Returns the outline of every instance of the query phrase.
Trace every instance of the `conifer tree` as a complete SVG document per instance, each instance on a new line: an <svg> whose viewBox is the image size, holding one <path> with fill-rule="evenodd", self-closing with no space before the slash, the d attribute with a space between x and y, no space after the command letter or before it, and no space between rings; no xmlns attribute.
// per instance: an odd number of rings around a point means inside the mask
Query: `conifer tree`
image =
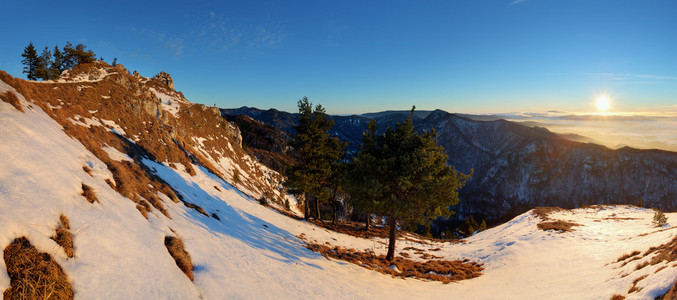
<svg viewBox="0 0 677 300"><path fill-rule="evenodd" d="M74 54L75 50L75 49L69 40L63 48L63 68L67 70L71 69L75 66L77 62Z"/></svg>
<svg viewBox="0 0 677 300"><path fill-rule="evenodd" d="M48 80L52 78L50 70L50 66L52 63L52 56L51 51L49 47L45 47L42 53L39 57L36 72L36 77L44 80Z"/></svg>
<svg viewBox="0 0 677 300"><path fill-rule="evenodd" d="M288 170L285 185L301 195L305 202L304 218L308 219L310 215L310 199L315 199L316 218L320 219L320 204L329 200L334 193L331 188L336 185L334 181L336 177L335 174L338 170L337 166L343 154L344 143L339 142L337 138L329 136L329 131L333 125L333 121L327 118L324 108L319 104L314 109L306 96L297 102L300 116L298 125L293 128L297 131L293 137L291 143L297 163Z"/></svg>
<svg viewBox="0 0 677 300"><path fill-rule="evenodd" d="M52 55L53 55L53 61L51 65L50 69L52 73L52 78L54 79L58 79L61 74L65 69L64 68L64 53L59 49L58 45L55 45Z"/></svg>
<svg viewBox="0 0 677 300"><path fill-rule="evenodd" d="M37 78L36 73L38 68L39 58L36 50L31 41L28 46L24 50L22 62L25 66L23 72L27 74L27 80L36 80Z"/></svg>
<svg viewBox="0 0 677 300"><path fill-rule="evenodd" d="M353 162L352 172L353 180L362 181L363 187L358 188L358 193L376 214L388 217L389 241L386 259L391 261L394 257L398 223L425 223L438 216L448 216L452 214L448 207L459 203L458 191L473 174L466 175L456 172L454 168L447 165L448 157L442 147L437 145L437 133L433 130L419 134L414 131L412 120L414 108L406 121L387 128L383 135L376 135L376 123L371 123L364 140L365 144ZM357 186L354 181L351 187Z"/></svg>

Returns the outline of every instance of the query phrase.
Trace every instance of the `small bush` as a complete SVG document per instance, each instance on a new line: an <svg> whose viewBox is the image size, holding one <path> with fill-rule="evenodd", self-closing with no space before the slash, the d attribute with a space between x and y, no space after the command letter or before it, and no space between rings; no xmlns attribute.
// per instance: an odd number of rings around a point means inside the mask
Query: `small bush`
<svg viewBox="0 0 677 300"><path fill-rule="evenodd" d="M234 173L232 178L233 182L237 184L241 184L241 181L239 175L239 171L235 170L234 169Z"/></svg>
<svg viewBox="0 0 677 300"><path fill-rule="evenodd" d="M68 257L70 258L74 257L74 252L73 245L72 236L70 232L69 220L63 213L60 217L60 224L56 226L55 235L51 237L52 239L64 249Z"/></svg>
<svg viewBox="0 0 677 300"><path fill-rule="evenodd" d="M264 206L268 206L268 202L266 198L263 196L261 197L260 197L258 201L260 205Z"/></svg>
<svg viewBox="0 0 677 300"><path fill-rule="evenodd" d="M573 226L580 226L580 224L565 221L561 220L555 220L557 221L542 222L538 224L537 225L538 228L544 231L551 230L555 230L565 232L571 231Z"/></svg>
<svg viewBox="0 0 677 300"><path fill-rule="evenodd" d="M188 252L185 251L184 243L181 238L176 237L172 236L166 236L164 242L165 245L169 253L175 261L177 265L186 275L191 281L194 280L192 260Z"/></svg>
<svg viewBox="0 0 677 300"><path fill-rule="evenodd" d="M52 258L49 254L39 252L25 237L17 238L4 249L3 253L8 275L9 275L11 287L4 291L3 295L5 299L73 299L74 293L71 285L66 275L62 269Z"/></svg>
<svg viewBox="0 0 677 300"><path fill-rule="evenodd" d="M667 218L663 212L657 209L654 209L654 214L652 224L656 227L660 227L664 226L667 222Z"/></svg>
<svg viewBox="0 0 677 300"><path fill-rule="evenodd" d="M288 199L285 199L284 204L284 206L286 210L290 210L290 204Z"/></svg>
<svg viewBox="0 0 677 300"><path fill-rule="evenodd" d="M100 202L94 192L93 188L83 183L82 184L82 189L83 191L81 195L82 195L86 198L89 203Z"/></svg>

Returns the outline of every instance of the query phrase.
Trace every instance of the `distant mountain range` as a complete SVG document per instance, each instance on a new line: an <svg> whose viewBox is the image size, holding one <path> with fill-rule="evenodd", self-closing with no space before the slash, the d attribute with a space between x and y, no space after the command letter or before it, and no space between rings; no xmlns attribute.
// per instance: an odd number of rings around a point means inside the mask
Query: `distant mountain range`
<svg viewBox="0 0 677 300"><path fill-rule="evenodd" d="M616 150L590 143L590 139L577 135L561 135L540 127L531 127L492 116L480 116L453 114L441 110L416 112L413 119L415 128L420 131L434 129L438 132L438 143L445 148L449 157L449 164L455 166L457 170L467 173L474 168L474 176L467 186L461 190L461 202L455 209L458 219L472 214L477 219L483 218L492 223L503 221L538 206L557 206L568 208L596 204L635 204L641 198L646 206L672 210L677 209L677 153L658 150L639 150L627 147ZM342 116L331 116L335 123L331 134L349 143L347 150L350 156L358 152L362 136L370 119L375 119L381 130L409 117L409 111L387 111L362 115ZM222 115L245 115L285 132L293 134L293 125L298 121L298 115L279 111L244 107L236 109L221 109Z"/></svg>

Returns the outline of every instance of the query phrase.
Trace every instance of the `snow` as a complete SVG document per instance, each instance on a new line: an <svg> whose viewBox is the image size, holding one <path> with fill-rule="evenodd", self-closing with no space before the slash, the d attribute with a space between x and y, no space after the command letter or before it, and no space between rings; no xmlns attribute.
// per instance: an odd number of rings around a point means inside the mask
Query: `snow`
<svg viewBox="0 0 677 300"><path fill-rule="evenodd" d="M162 108L166 111L170 113L175 117L178 117L178 113L180 110L180 103L184 101L177 97L172 96L158 91L154 88L149 88L156 96L161 102Z"/></svg>
<svg viewBox="0 0 677 300"><path fill-rule="evenodd" d="M110 158L117 161L126 161L133 162L134 160L128 156L128 155L121 152L115 148L109 146L105 146L101 148L107 153Z"/></svg>
<svg viewBox="0 0 677 300"><path fill-rule="evenodd" d="M378 298L399 299L416 298L513 299L608 299L614 294L625 295L629 299L652 299L668 290L677 276L676 263L662 263L636 270L636 266L651 257L643 258L623 266L615 261L622 255L637 250L643 253L650 247L667 243L677 234L676 227L654 228L651 223L653 211L636 207L616 206L580 209L552 213L551 218L572 221L582 225L569 232L542 231L535 226L541 221L530 213L522 214L509 222L476 234L462 243L422 243L399 239L397 253L410 246L426 250L442 248L430 253L449 259L467 259L485 264L483 275L477 278L448 284L411 279L398 279L345 262L326 258L308 250L297 236L303 234L307 240L363 250L370 249L381 255L386 252L386 241L380 238L364 239L328 231L306 222L289 218L261 205L220 178L199 166L193 166L197 173L193 177L180 168L175 170L162 163L146 159L143 163L180 193L185 200L218 215L221 221L203 215L162 195L171 220L154 209L147 220L136 210L135 203L123 197L104 182L111 175L106 166L78 142L68 137L60 126L37 107L20 112L0 100L0 235L0 247L4 249L15 237L26 236L37 249L51 254L63 268L74 286L76 298L149 299L201 299L264 298L285 299L344 298L355 299ZM163 244L164 236L173 234L170 227L182 238L195 266L195 280L191 282L176 266ZM74 235L75 257L68 260L63 250L50 238L62 212L69 218ZM92 187L101 202L90 204L80 195L82 182ZM5 270L4 260L0 259L0 291L8 288L10 282ZM113 159L128 160L128 156L111 147L103 148ZM634 280L643 275L649 276L636 284L642 290L628 295ZM219 168L234 168L225 158L219 158ZM113 121L101 120L107 125L123 132ZM677 213L667 213L669 223L675 223ZM0 81L0 92L13 88ZM91 177L82 168L85 164L93 171ZM19 95L24 107L29 103Z"/></svg>

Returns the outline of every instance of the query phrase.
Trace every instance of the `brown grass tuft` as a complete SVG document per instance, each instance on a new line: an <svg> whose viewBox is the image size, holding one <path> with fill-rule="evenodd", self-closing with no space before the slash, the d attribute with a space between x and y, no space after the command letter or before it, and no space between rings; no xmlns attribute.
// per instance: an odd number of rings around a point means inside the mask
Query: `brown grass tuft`
<svg viewBox="0 0 677 300"><path fill-rule="evenodd" d="M1 100L10 104L20 112L24 112L24 110L20 102L20 101L14 92L10 91L6 91L5 93L0 93L0 100Z"/></svg>
<svg viewBox="0 0 677 300"><path fill-rule="evenodd" d="M82 189L83 191L81 195L82 195L86 198L89 203L100 202L94 192L93 188L83 183L82 184Z"/></svg>
<svg viewBox="0 0 677 300"><path fill-rule="evenodd" d="M74 293L71 285L66 275L62 269L52 258L49 254L38 252L25 237L17 238L4 249L4 259L9 277L12 286L3 292L4 299L73 299Z"/></svg>
<svg viewBox="0 0 677 300"><path fill-rule="evenodd" d="M177 265L186 275L191 281L194 280L192 260L188 252L185 251L184 243L181 238L170 236L166 236L164 242L167 248L169 253L175 261Z"/></svg>
<svg viewBox="0 0 677 300"><path fill-rule="evenodd" d="M638 292L642 290L642 288L639 288L636 286L638 282L646 278L649 275L644 275L639 277L634 280L633 279L633 284L631 288L628 291L628 293Z"/></svg>
<svg viewBox="0 0 677 300"><path fill-rule="evenodd" d="M642 252L638 251L633 251L632 253L623 255L621 257L620 256L616 262L620 262L632 257L633 257L640 254Z"/></svg>
<svg viewBox="0 0 677 300"><path fill-rule="evenodd" d="M474 278L480 276L483 268L479 263L463 261L432 260L424 262L413 261L402 257L396 257L391 261L387 261L384 255L377 256L372 252L364 252L353 249L347 249L340 247L334 247L307 242L306 248L319 253L328 258L329 257L346 261L368 269L377 271L384 274L388 274L394 277L408 278L409 277L443 282L445 284L450 282ZM391 269L392 265L396 267L398 271ZM299 238L304 239L300 235Z"/></svg>
<svg viewBox="0 0 677 300"><path fill-rule="evenodd" d="M65 215L61 214L60 217L60 224L58 224L55 230L55 235L51 237L52 239L64 249L68 257L70 258L74 257L74 251L73 246L72 235L70 231L69 220Z"/></svg>
<svg viewBox="0 0 677 300"><path fill-rule="evenodd" d="M560 220L555 220L557 221L542 222L538 224L537 225L538 228L545 231L548 230L556 230L564 232L572 231L574 229L570 229L574 226L579 226L581 225L576 223Z"/></svg>
<svg viewBox="0 0 677 300"><path fill-rule="evenodd" d="M624 300L625 298L626 297L621 295L615 294L609 299L612 300Z"/></svg>
<svg viewBox="0 0 677 300"><path fill-rule="evenodd" d="M90 169L88 166L82 166L84 172L85 171L88 175L93 176L92 173L91 167Z"/></svg>
<svg viewBox="0 0 677 300"><path fill-rule="evenodd" d="M553 212L561 211L564 209L557 207L537 207L532 210L532 213L536 216L540 218L544 221L548 221L550 218L549 219L549 214Z"/></svg>

